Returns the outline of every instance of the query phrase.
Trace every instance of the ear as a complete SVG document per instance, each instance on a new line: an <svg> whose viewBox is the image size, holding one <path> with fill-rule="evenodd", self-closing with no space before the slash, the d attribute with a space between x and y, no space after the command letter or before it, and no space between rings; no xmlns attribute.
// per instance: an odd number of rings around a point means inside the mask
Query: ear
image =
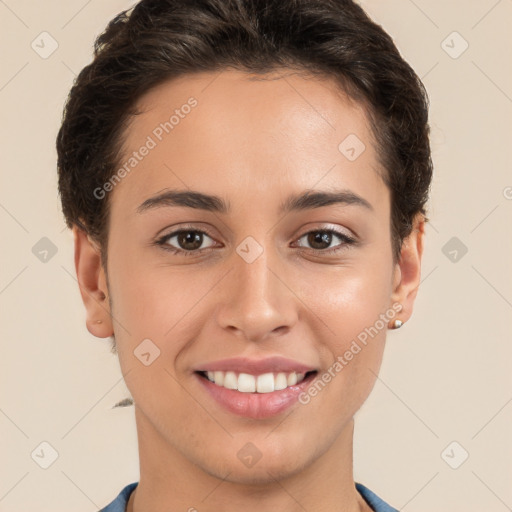
<svg viewBox="0 0 512 512"><path fill-rule="evenodd" d="M108 298L108 288L104 269L101 263L100 249L81 228L73 227L75 259L75 267L79 286L82 299L86 309L86 325L89 332L95 336L101 338L106 338L113 335L113 329L111 317L110 306Z"/></svg>
<svg viewBox="0 0 512 512"><path fill-rule="evenodd" d="M425 219L423 215L419 214L414 218L412 232L404 241L401 251L399 262L395 265L393 281L393 291L391 297L391 304L398 302L401 304L402 308L395 318L402 321L404 323L408 321L412 314L414 301L416 297L421 277L421 261L424 247L425 225Z"/></svg>

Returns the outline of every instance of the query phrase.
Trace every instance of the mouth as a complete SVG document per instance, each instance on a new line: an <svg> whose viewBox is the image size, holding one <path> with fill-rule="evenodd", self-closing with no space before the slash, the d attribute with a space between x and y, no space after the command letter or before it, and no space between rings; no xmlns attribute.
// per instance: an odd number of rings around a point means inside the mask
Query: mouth
<svg viewBox="0 0 512 512"><path fill-rule="evenodd" d="M221 372L195 371L194 373L201 387L205 392L207 397L226 411L238 416L259 420L273 417L283 412L295 404L299 404L299 397L310 385L319 373L315 370L300 374L294 372L286 373L270 373L255 375L233 372Z"/></svg>
<svg viewBox="0 0 512 512"><path fill-rule="evenodd" d="M290 387L298 385L304 381L308 381L319 372L315 370L304 373L292 372L272 372L256 375L241 372L229 371L195 371L197 375L219 387L244 393L272 393L278 391L284 390Z"/></svg>

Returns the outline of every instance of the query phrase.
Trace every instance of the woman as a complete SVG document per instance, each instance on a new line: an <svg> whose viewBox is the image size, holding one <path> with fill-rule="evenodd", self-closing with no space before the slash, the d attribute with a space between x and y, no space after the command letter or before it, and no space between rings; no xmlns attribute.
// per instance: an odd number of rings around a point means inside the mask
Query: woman
<svg viewBox="0 0 512 512"><path fill-rule="evenodd" d="M420 80L399 54L390 37L353 2L345 0L144 0L116 17L96 42L94 61L81 72L70 92L57 142L60 192L66 223L74 231L76 271L91 335L111 339L134 403L140 455L140 480L127 485L104 511L185 510L193 511L332 510L348 512L397 510L352 477L353 417L371 392L381 364L387 330L399 327L411 317L420 279L427 202L432 175L426 94Z"/></svg>

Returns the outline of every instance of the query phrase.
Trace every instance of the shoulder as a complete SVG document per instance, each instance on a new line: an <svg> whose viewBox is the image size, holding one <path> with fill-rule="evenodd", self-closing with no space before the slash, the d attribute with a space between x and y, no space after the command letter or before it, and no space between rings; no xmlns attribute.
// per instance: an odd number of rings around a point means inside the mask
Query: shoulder
<svg viewBox="0 0 512 512"><path fill-rule="evenodd" d="M356 482L355 485L357 490L365 500L372 509L376 512L398 512L398 510L392 507L383 500L364 485Z"/></svg>
<svg viewBox="0 0 512 512"><path fill-rule="evenodd" d="M131 494L138 484L138 482L134 482L129 484L123 488L114 501L113 501L105 507L98 512L125 512L128 501Z"/></svg>

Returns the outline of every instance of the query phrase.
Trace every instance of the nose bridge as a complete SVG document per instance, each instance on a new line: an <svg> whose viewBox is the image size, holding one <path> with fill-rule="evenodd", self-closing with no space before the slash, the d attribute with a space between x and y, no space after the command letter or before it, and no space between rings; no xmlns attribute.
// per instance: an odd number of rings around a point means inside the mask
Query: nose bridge
<svg viewBox="0 0 512 512"><path fill-rule="evenodd" d="M229 273L229 292L224 298L218 320L222 328L233 330L249 339L261 339L275 331L288 329L296 319L295 304L292 293L279 276L279 271L282 267L275 250L268 247L269 241L259 243L249 237L237 247L237 253L233 255L233 271Z"/></svg>

